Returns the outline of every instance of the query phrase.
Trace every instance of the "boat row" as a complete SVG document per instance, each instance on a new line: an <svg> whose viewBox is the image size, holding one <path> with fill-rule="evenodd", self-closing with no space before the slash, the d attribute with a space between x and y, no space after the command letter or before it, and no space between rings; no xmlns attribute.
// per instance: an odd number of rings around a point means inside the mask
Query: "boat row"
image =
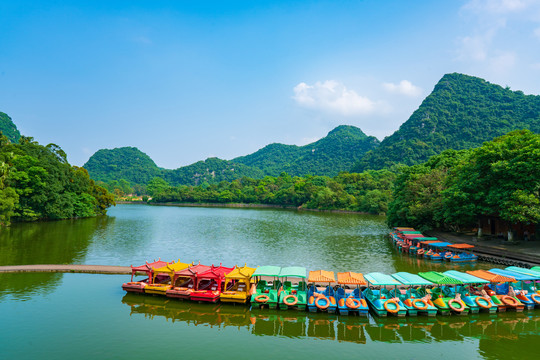
<svg viewBox="0 0 540 360"><path fill-rule="evenodd" d="M469 244L453 244L448 242L440 241L435 237L426 237L421 232L409 227L396 227L390 234L391 239L398 250L409 255L433 261L439 262L446 261L454 263L473 262L477 261L478 257L470 251L475 247Z"/></svg>
<svg viewBox="0 0 540 360"><path fill-rule="evenodd" d="M540 291L536 289L540 280L540 267L529 269L509 266L505 269L478 270L463 272L452 270L444 272L429 271L416 274L400 272L391 275L375 272L365 274L350 272L339 272L336 279L333 271L318 270L309 272L303 267L262 266L253 268L246 265L230 267L177 262L166 262L159 260L132 268L131 280L121 286L126 292L159 295L171 298L214 303L218 302L246 303L254 307L287 310L292 309L365 316L371 311L379 316L451 315L464 315L482 312L494 313L512 310L519 312L540 307ZM134 282L134 277L143 274L147 278Z"/></svg>

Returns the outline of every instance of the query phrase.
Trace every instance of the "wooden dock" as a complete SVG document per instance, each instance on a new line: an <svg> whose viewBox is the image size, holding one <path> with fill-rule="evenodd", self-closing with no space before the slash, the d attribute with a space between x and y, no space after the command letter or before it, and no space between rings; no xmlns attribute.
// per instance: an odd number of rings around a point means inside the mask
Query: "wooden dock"
<svg viewBox="0 0 540 360"><path fill-rule="evenodd" d="M22 265L0 266L0 273L12 272L52 272L75 273L107 274L131 274L131 268L128 266L119 266L97 265L53 264L40 264L36 265Z"/></svg>

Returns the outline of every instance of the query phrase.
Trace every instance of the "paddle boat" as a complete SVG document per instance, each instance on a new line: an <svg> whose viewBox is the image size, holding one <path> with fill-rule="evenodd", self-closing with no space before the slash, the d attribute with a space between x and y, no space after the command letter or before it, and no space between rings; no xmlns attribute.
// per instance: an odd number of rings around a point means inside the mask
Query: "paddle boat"
<svg viewBox="0 0 540 360"><path fill-rule="evenodd" d="M256 269L252 276L257 283L252 285L251 291L251 306L263 307L267 306L271 309L276 309L279 299L278 292L281 288L281 283L279 280L279 275L282 267L272 266L261 266Z"/></svg>
<svg viewBox="0 0 540 360"><path fill-rule="evenodd" d="M426 257L433 261L442 261L444 253L441 249L446 247L452 243L438 241L434 241L429 243L428 242L427 246L430 250L425 254L425 258Z"/></svg>
<svg viewBox="0 0 540 360"><path fill-rule="evenodd" d="M540 266L535 266L530 268L532 269L530 270L533 270L537 272L540 272Z"/></svg>
<svg viewBox="0 0 540 360"><path fill-rule="evenodd" d="M167 290L173 288L174 272L183 270L193 265L193 263L189 264L180 262L180 259L177 262L165 265L164 267L154 268L153 275L153 279L159 276L167 276L169 279L166 281L160 283L153 281L145 287L145 293L160 295L166 295Z"/></svg>
<svg viewBox="0 0 540 360"><path fill-rule="evenodd" d="M461 298L470 309L471 313L477 313L481 311L486 311L490 313L497 313L497 305L493 303L490 297L482 295L476 292L475 286L486 284L489 284L489 281L469 274L454 270L450 270L443 273L443 274L463 282L463 284L468 285L468 287L459 285L456 285L453 292L461 294Z"/></svg>
<svg viewBox="0 0 540 360"><path fill-rule="evenodd" d="M441 315L450 315L450 313L454 313L458 315L465 315L469 313L469 308L463 301L460 294L452 291L450 287L454 285L463 285L462 281L453 278L445 275L439 272L431 271L429 272L421 272L417 274L427 280L437 285L437 287L430 289L426 289L426 292L431 295L431 300Z"/></svg>
<svg viewBox="0 0 540 360"><path fill-rule="evenodd" d="M512 277L517 281L513 283L507 283L498 287L498 293L504 294L508 295L517 299L529 310L534 309L535 306L540 306L540 297L535 294L531 297L527 290L522 290L525 282L533 282L540 279L540 277L532 275L517 273L512 271L494 268L494 269L489 270L490 272L505 276Z"/></svg>
<svg viewBox="0 0 540 360"><path fill-rule="evenodd" d="M346 272L341 272L337 274L338 284L341 285L336 291L336 298L338 305L338 310L340 315L349 315L349 313L357 313L362 316L368 316L369 308L367 303L361 291L360 286L366 287L368 285L362 273ZM356 285L356 289L350 289L348 285Z"/></svg>
<svg viewBox="0 0 540 360"><path fill-rule="evenodd" d="M143 265L135 267L131 264L131 278L130 282L124 283L122 285L122 289L128 292L139 293L144 293L144 288L152 281L152 276L153 268L159 268L168 264L168 263L159 259L151 263L147 262ZM147 278L139 281L133 281L134 276L142 273L145 274ZM156 281L165 281L168 279L165 277L158 277Z"/></svg>
<svg viewBox="0 0 540 360"><path fill-rule="evenodd" d="M211 269L211 267L206 265L201 265L200 263L183 270L177 271L176 270L173 276L172 287L165 292L167 297L182 299L189 299L192 292L197 289L197 285L201 291L207 288L211 285L211 281L207 281L199 283L197 281L197 276Z"/></svg>
<svg viewBox="0 0 540 360"><path fill-rule="evenodd" d="M391 295L390 291L386 288L387 286L394 287L394 288L402 284L401 283L389 275L375 272L364 275L365 279L368 283L368 287L362 292L372 310L379 316L386 316L390 315L403 316L407 315L407 309L400 299Z"/></svg>
<svg viewBox="0 0 540 360"><path fill-rule="evenodd" d="M412 286L422 287L431 286L434 284L418 275L405 272L400 272L390 275L408 288L402 290L396 287L395 289L391 290L392 296L397 297L400 299L406 308L409 316L417 316L419 313L434 317L437 313L437 309L432 302L429 295L426 296L425 290L421 293L425 294L421 297L420 293Z"/></svg>
<svg viewBox="0 0 540 360"><path fill-rule="evenodd" d="M492 301L498 308L499 313L509 310L514 310L518 312L522 312L525 306L517 299L505 294L497 294L496 291L497 287L506 283L511 283L515 282L515 278L501 275L485 270L468 270L467 273L486 280L490 282L490 285L485 285L477 291L482 295L491 297Z"/></svg>
<svg viewBox="0 0 540 360"><path fill-rule="evenodd" d="M225 275L225 280L224 289L229 289L220 293L220 301L223 302L246 303L249 299L251 295L250 290L251 290L250 285L252 275L256 269L249 267L245 264L242 268L237 266L233 271Z"/></svg>
<svg viewBox="0 0 540 360"><path fill-rule="evenodd" d="M213 264L210 269L205 272L198 274L197 279L197 288L190 293L190 300L194 301L215 302L219 301L221 292L229 289L225 288L225 276L237 267L225 267L221 265L216 267ZM203 289L199 286L201 283L207 281L211 282L208 288Z"/></svg>
<svg viewBox="0 0 540 360"><path fill-rule="evenodd" d="M417 237L413 239L415 247L416 245L417 247L416 254L418 257L431 258L431 253L432 255L433 251L428 251L430 250L428 246L430 243L439 242L438 238L434 237Z"/></svg>
<svg viewBox="0 0 540 360"><path fill-rule="evenodd" d="M334 272L328 271L321 270L317 271L310 271L308 279L308 289L307 296L308 298L307 305L309 312L314 312L321 311L331 313L335 313L337 309L337 303L334 289L331 287L331 283L335 283ZM325 286L317 286L321 284L328 284Z"/></svg>
<svg viewBox="0 0 540 360"><path fill-rule="evenodd" d="M286 267L281 269L279 276L280 280L282 283L281 292L278 291L278 303L280 309L285 310L292 308L295 308L299 310L305 310L307 302L306 285L305 278L306 280L306 269L303 267Z"/></svg>
<svg viewBox="0 0 540 360"><path fill-rule="evenodd" d="M520 282L519 289L522 290L526 290L530 294L536 294L540 295L540 290L538 287L540 280L535 280L533 281L524 281ZM510 266L504 269L506 270L517 273L534 276L540 278L540 272L530 269L523 268L514 266Z"/></svg>

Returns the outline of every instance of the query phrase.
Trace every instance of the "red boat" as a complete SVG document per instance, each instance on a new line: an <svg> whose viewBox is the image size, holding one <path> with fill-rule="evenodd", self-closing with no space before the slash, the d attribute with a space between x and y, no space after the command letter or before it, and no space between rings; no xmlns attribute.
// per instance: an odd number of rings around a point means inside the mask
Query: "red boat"
<svg viewBox="0 0 540 360"><path fill-rule="evenodd" d="M197 278L198 274L204 273L210 270L213 267L203 265L199 264L195 265L183 270L175 272L172 282L172 288L166 291L166 296L176 298L189 299L191 294L196 288L197 282ZM202 288L205 288L205 286L210 286L210 281L206 281L208 282L202 284Z"/></svg>
<svg viewBox="0 0 540 360"><path fill-rule="evenodd" d="M224 267L222 266L216 267L212 265L211 269L203 273L198 274L196 286L196 290L192 291L189 298L194 301L216 302L219 300L221 292L224 290L225 275L234 270L236 267ZM231 286L235 284L232 281Z"/></svg>
<svg viewBox="0 0 540 360"><path fill-rule="evenodd" d="M122 284L122 289L128 292L140 293L144 293L144 289L151 280L153 275L153 269L162 267L167 265L168 263L159 259L151 263L146 262L145 264L140 266L134 267L131 264L131 270L132 272L131 277L131 281L126 283ZM133 281L133 277L138 273L145 273L147 277L146 279L139 281ZM165 281L167 280L167 277L156 277L156 282Z"/></svg>

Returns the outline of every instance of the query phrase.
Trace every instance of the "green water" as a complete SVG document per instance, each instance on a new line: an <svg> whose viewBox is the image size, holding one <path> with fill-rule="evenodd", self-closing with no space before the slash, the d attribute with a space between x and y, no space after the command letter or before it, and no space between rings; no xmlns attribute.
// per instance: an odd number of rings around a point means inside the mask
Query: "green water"
<svg viewBox="0 0 540 360"><path fill-rule="evenodd" d="M404 359L441 357L453 359L499 359L536 357L540 332L540 310L491 316L484 314L465 317L365 318L287 311L251 310L246 306L197 304L152 296L125 294L119 286L130 276L43 273L23 274L0 274L0 359L64 359L190 357L208 357L230 359L277 358L281 359L318 358L400 358ZM93 219L15 225L9 229L0 229L0 264L75 263L121 265L138 264L153 258L211 263L261 265L300 265L312 270L323 269L336 271L381 272L440 270L449 268L449 264L435 264L397 254L388 239L383 217L346 214L305 213L271 210L183 208L122 205L110 210L108 217ZM491 264L480 263L476 265L451 266L458 269L491 268Z"/></svg>

